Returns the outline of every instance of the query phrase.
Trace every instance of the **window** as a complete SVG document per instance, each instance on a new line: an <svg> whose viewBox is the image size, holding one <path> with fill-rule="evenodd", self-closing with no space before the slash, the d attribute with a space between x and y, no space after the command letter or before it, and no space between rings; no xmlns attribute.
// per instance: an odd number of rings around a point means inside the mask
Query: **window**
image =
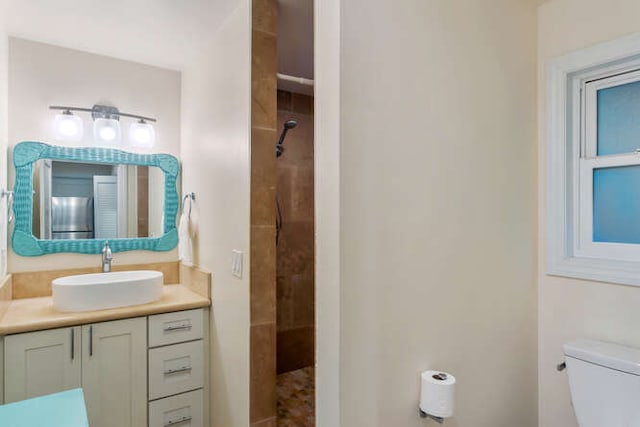
<svg viewBox="0 0 640 427"><path fill-rule="evenodd" d="M578 237L575 253L578 256L619 260L640 261L640 71L626 73L583 82L581 89L581 112L580 155L578 161L578 182L573 184L578 189L579 199L577 221Z"/></svg>
<svg viewBox="0 0 640 427"><path fill-rule="evenodd" d="M640 286L640 35L635 35L569 54L549 62L547 69L547 161L546 187L547 219L547 273L552 274Z"/></svg>

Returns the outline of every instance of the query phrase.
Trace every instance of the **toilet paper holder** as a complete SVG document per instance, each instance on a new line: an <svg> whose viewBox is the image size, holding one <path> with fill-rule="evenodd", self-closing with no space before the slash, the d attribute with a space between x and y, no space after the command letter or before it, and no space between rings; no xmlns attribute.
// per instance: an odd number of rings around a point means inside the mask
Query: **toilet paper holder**
<svg viewBox="0 0 640 427"><path fill-rule="evenodd" d="M420 407L418 407L418 411L421 418L428 418L433 420L440 424L441 424L444 422L444 418L435 416L427 413L423 411Z"/></svg>
<svg viewBox="0 0 640 427"><path fill-rule="evenodd" d="M445 418L453 415L453 394L456 381L453 375L440 371L427 370L420 374L421 379L420 400L418 407L418 412L421 418L427 418L435 421L440 424L443 424Z"/></svg>

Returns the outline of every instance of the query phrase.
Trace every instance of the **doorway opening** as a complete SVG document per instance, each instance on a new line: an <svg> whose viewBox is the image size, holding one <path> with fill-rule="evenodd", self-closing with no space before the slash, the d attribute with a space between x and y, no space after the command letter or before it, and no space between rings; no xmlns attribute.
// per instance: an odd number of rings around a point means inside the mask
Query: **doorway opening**
<svg viewBox="0 0 640 427"><path fill-rule="evenodd" d="M276 215L277 220L276 231L276 311L277 351L276 355L277 375L276 387L278 426L288 426L305 427L314 425L314 374L315 334L314 191L313 96L278 90L278 123L286 137L279 148L281 155L277 158ZM294 123L296 128L286 129Z"/></svg>
<svg viewBox="0 0 640 427"><path fill-rule="evenodd" d="M315 425L315 285L314 163L314 107L313 0L278 0L277 48L278 87L277 96L277 128L280 133L276 146L276 237L276 369L277 426L311 427Z"/></svg>
<svg viewBox="0 0 640 427"><path fill-rule="evenodd" d="M255 427L267 425L310 427L315 426L315 277L314 168L314 103L313 0L252 0L251 141L250 288L250 426Z"/></svg>

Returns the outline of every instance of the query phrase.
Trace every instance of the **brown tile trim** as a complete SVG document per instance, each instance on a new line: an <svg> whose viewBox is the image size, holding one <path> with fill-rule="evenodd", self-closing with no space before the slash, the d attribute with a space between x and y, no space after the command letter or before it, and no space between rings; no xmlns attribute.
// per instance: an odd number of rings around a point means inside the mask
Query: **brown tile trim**
<svg viewBox="0 0 640 427"><path fill-rule="evenodd" d="M212 276L210 272L201 269L195 266L181 263L179 265L179 283L185 286L195 293L211 300L211 290Z"/></svg>
<svg viewBox="0 0 640 427"><path fill-rule="evenodd" d="M12 299L12 277L10 274L5 276L5 277L0 283L0 321L8 309Z"/></svg>
<svg viewBox="0 0 640 427"><path fill-rule="evenodd" d="M252 29L255 31L261 31L275 36L277 32L277 4L276 0L252 0Z"/></svg>
<svg viewBox="0 0 640 427"><path fill-rule="evenodd" d="M97 273L102 270L98 267L83 268L59 270L28 272L20 272L12 273L12 285L13 299L31 298L47 296L52 296L51 285L51 281L57 278L70 275ZM141 264L121 265L112 265L113 271L149 270L153 270L162 272L164 276L164 284L171 284L179 283L179 271L178 262L172 262Z"/></svg>
<svg viewBox="0 0 640 427"><path fill-rule="evenodd" d="M250 422L253 423L267 419L276 416L276 392L275 388L276 382L276 329L275 322L268 324L250 327Z"/></svg>
<svg viewBox="0 0 640 427"><path fill-rule="evenodd" d="M250 321L252 325L276 322L276 258L275 235L275 225L269 226L251 226L250 273L250 295L251 301L250 306L251 314Z"/></svg>
<svg viewBox="0 0 640 427"><path fill-rule="evenodd" d="M252 426L269 427L276 425L276 379L275 268L275 192L276 182L275 151L277 119L276 93L277 89L277 42L276 38L277 24L277 0L252 0L251 107L251 183L250 288L251 307L250 348L250 422Z"/></svg>
<svg viewBox="0 0 640 427"><path fill-rule="evenodd" d="M277 418L276 417L272 417L267 419L263 420L250 424L250 427L276 427Z"/></svg>
<svg viewBox="0 0 640 427"><path fill-rule="evenodd" d="M276 128L272 127L254 126L253 127L252 125L251 130L255 130L268 131L276 132L276 136L280 136L279 135L277 132ZM277 141L278 140L274 141L274 145L275 145Z"/></svg>
<svg viewBox="0 0 640 427"><path fill-rule="evenodd" d="M250 325L251 327L264 326L268 326L275 322L268 321L264 321L266 322L257 322Z"/></svg>
<svg viewBox="0 0 640 427"><path fill-rule="evenodd" d="M252 127L263 127L275 129L277 125L277 105L276 101L277 79L277 63L276 36L259 31L252 31L252 42L251 99L251 115Z"/></svg>
<svg viewBox="0 0 640 427"><path fill-rule="evenodd" d="M275 148L277 140L277 134L275 130L269 130L257 128L251 128L251 196L250 217L251 225L265 225L272 226L275 224L276 173L276 157Z"/></svg>

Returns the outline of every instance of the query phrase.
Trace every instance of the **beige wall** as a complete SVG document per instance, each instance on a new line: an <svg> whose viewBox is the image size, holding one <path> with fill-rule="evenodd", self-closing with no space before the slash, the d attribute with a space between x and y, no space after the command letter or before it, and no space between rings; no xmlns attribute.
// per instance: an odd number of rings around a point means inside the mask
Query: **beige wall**
<svg viewBox="0 0 640 427"><path fill-rule="evenodd" d="M538 143L539 175L538 189L539 246L538 250L539 360L539 425L546 427L566 427L577 426L571 405L566 373L557 373L554 366L562 360L562 344L578 337L600 339L640 347L640 337L637 332L637 325L640 320L640 289L633 287L547 276L544 263L545 257L545 161L544 139L545 125L545 88L544 67L548 59L585 47L640 31L640 2L633 0L551 0L540 7L538 15L538 45L539 139Z"/></svg>
<svg viewBox="0 0 640 427"><path fill-rule="evenodd" d="M0 189L7 189L7 161L8 103L8 39L5 32L5 19L4 6L0 4ZM0 244L0 278L5 276L7 265L7 252L4 248L4 245ZM0 200L0 207L2 207L0 214L0 227L6 227L6 219L7 219L4 201ZM3 232L0 232L0 236L2 236Z"/></svg>
<svg viewBox="0 0 640 427"><path fill-rule="evenodd" d="M117 106L122 111L141 114L157 118L156 129L156 145L152 151L169 153L179 157L180 151L180 91L181 77L179 72L21 39L9 38L9 149L21 141L41 141L59 144L52 137L51 124L53 113L48 109L48 105L68 105L86 107L99 103ZM60 254L37 257L21 257L9 250L9 272L53 269L55 265L70 268L94 266L99 262L95 255ZM116 255L114 262L120 264L177 260L176 250L165 252L128 252ZM84 122L85 128L83 141L73 144L79 146L94 146L90 115L79 113ZM156 179L151 184L151 201L158 200L156 188L162 190L164 181ZM131 120L123 119L123 141ZM161 204L154 203L153 211L157 213L162 210ZM160 222L160 215L151 216L152 224ZM9 169L9 183L13 186L13 169Z"/></svg>
<svg viewBox="0 0 640 427"><path fill-rule="evenodd" d="M445 2L433 0L410 0L401 6L384 0L342 1L340 202L341 222L341 322L340 405L342 426L424 426L416 411L421 370L446 369L458 377L456 414L447 426L537 426L536 387L535 196L535 8L531 2L507 0ZM374 24L375 31L364 30Z"/></svg>
<svg viewBox="0 0 640 427"><path fill-rule="evenodd" d="M210 35L216 31L236 4L236 0L204 0L176 1L140 0L107 4L100 0L59 0L54 2L38 0L1 0L0 7L5 12L0 18L6 17L6 31L12 36L62 46L69 48L172 69L181 69L199 56Z"/></svg>
<svg viewBox="0 0 640 427"><path fill-rule="evenodd" d="M183 191L197 193L192 215L198 236L195 242L194 255L195 263L213 272L213 307L211 319L211 413L213 427L245 427L249 425L249 244L250 126L251 10L249 0L238 0L234 10L203 51L200 59L183 71L182 112L182 131ZM239 279L231 275L231 253L234 248L245 253L243 278Z"/></svg>

